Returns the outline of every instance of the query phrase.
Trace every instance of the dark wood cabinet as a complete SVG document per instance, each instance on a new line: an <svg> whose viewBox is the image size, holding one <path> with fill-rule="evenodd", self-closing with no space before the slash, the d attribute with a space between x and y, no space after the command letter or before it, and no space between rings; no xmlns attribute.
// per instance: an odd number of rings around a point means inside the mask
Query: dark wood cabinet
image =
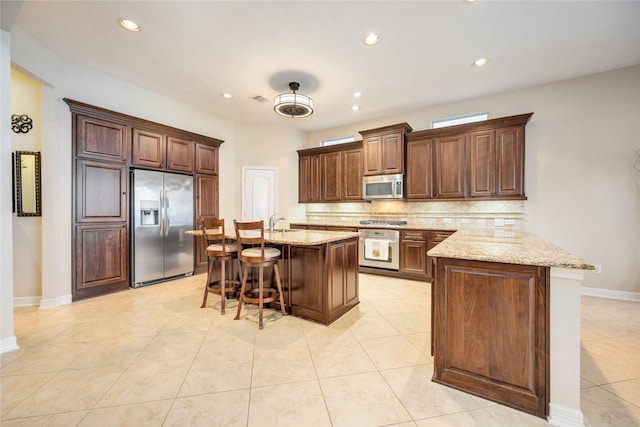
<svg viewBox="0 0 640 427"><path fill-rule="evenodd" d="M298 199L299 203L320 202L333 202L362 200L362 142L355 142L311 149L299 150L298 193Z"/></svg>
<svg viewBox="0 0 640 427"><path fill-rule="evenodd" d="M164 169L166 164L165 161L166 149L165 136L160 133L142 129L133 129L131 165L140 167L158 169Z"/></svg>
<svg viewBox="0 0 640 427"><path fill-rule="evenodd" d="M322 198L323 201L337 201L341 200L342 175L341 174L341 152L333 152L331 153L324 153L320 155L321 166Z"/></svg>
<svg viewBox="0 0 640 427"><path fill-rule="evenodd" d="M149 169L168 170L192 175L196 164L201 172L214 172L210 175L198 174L194 179L194 205L195 219L199 216L218 216L218 210L218 150L223 141L178 129L64 98L72 113L73 190L72 201L73 222L72 249L72 299L76 300L129 288L130 221L129 214L129 166ZM198 250L194 263L201 266L202 250Z"/></svg>
<svg viewBox="0 0 640 427"><path fill-rule="evenodd" d="M218 156L219 148L214 146L207 145L200 143L195 143L195 149L196 173L203 174L218 175L218 162L219 164Z"/></svg>
<svg viewBox="0 0 640 427"><path fill-rule="evenodd" d="M85 159L78 158L76 162L75 179L75 223L100 222L126 222L128 218L128 169L126 164Z"/></svg>
<svg viewBox="0 0 640 427"><path fill-rule="evenodd" d="M496 147L495 152L497 169L496 174L496 187L495 196L502 197L525 197L524 186L524 125L501 129L496 130Z"/></svg>
<svg viewBox="0 0 640 427"><path fill-rule="evenodd" d="M130 142L130 127L125 125L83 115L77 115L75 119L74 138L77 142L75 146L75 155L79 157L92 158L109 161L126 163L128 159L129 146Z"/></svg>
<svg viewBox="0 0 640 427"><path fill-rule="evenodd" d="M469 134L468 147L469 165L468 169L469 177L469 197L492 197L495 193L495 172L496 168L495 163L495 131L491 130L483 130L481 131L473 132Z"/></svg>
<svg viewBox="0 0 640 427"><path fill-rule="evenodd" d="M393 174L404 174L405 155L404 157L405 134L413 130L407 123L402 123L381 128L358 132L363 136L363 174L366 176L370 175Z"/></svg>
<svg viewBox="0 0 640 427"><path fill-rule="evenodd" d="M79 225L75 227L75 283L73 295L73 299L79 299L129 288L129 251L128 230L126 222L118 224L93 224Z"/></svg>
<svg viewBox="0 0 640 427"><path fill-rule="evenodd" d="M528 266L443 258L438 258L434 289L435 305L433 315L434 353L434 371L433 380L481 397L545 418L549 412L549 269L545 267Z"/></svg>
<svg viewBox="0 0 640 427"><path fill-rule="evenodd" d="M192 174L194 170L194 142L169 136L167 138L167 170Z"/></svg>
<svg viewBox="0 0 640 427"><path fill-rule="evenodd" d="M425 277L427 276L427 239L428 231L420 230L401 230L400 235L400 272Z"/></svg>
<svg viewBox="0 0 640 427"><path fill-rule="evenodd" d="M466 197L466 164L465 147L466 136L463 134L436 138L434 141L435 157L435 198L460 199Z"/></svg>
<svg viewBox="0 0 640 427"><path fill-rule="evenodd" d="M427 252L443 241L456 231L437 231L433 230L428 232L427 248ZM426 255L426 273L429 278L433 278L435 273L433 269L433 258Z"/></svg>
<svg viewBox="0 0 640 427"><path fill-rule="evenodd" d="M342 199L347 201L352 200L357 201L362 199L363 171L363 152L362 148L342 151Z"/></svg>
<svg viewBox="0 0 640 427"><path fill-rule="evenodd" d="M357 240L350 240L329 244L328 249L328 256L329 260L328 265L328 318L331 322L344 314L345 308L355 305L358 301L358 267L357 263L358 257L358 244Z"/></svg>
<svg viewBox="0 0 640 427"><path fill-rule="evenodd" d="M433 192L433 139L408 141L406 152L407 157L406 162L405 195L405 199L432 199L434 195Z"/></svg>

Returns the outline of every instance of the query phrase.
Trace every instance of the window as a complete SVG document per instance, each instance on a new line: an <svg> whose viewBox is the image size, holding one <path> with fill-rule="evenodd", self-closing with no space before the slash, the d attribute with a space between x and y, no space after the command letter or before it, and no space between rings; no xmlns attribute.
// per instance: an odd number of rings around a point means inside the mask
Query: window
<svg viewBox="0 0 640 427"><path fill-rule="evenodd" d="M482 113L476 113L459 116L451 117L432 121L431 125L432 129L456 125L477 122L489 119L488 118L488 112Z"/></svg>
<svg viewBox="0 0 640 427"><path fill-rule="evenodd" d="M352 136L348 137L344 137L334 138L323 140L320 141L320 146L328 146L338 144L352 142L356 139Z"/></svg>

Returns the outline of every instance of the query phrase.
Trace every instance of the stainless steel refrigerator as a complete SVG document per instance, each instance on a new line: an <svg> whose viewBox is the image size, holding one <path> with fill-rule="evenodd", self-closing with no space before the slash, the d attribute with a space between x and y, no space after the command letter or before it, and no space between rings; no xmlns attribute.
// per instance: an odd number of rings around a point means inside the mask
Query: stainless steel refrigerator
<svg viewBox="0 0 640 427"><path fill-rule="evenodd" d="M193 229L193 176L135 169L131 173L132 202L133 234L131 240L131 266L133 288L155 283L179 276L192 275L194 265L194 248L193 237L184 232Z"/></svg>

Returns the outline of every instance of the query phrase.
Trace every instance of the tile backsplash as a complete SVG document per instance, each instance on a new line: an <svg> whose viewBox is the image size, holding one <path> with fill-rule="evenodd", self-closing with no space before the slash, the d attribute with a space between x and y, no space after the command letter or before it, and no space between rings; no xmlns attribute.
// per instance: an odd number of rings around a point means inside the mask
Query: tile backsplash
<svg viewBox="0 0 640 427"><path fill-rule="evenodd" d="M306 209L307 222L314 223L356 223L363 219L386 220L407 220L411 224L418 226L431 226L459 228L472 227L497 227L524 228L524 218L525 214L524 201L518 200L503 200L499 201L426 202L376 201L369 203L333 203L307 204Z"/></svg>

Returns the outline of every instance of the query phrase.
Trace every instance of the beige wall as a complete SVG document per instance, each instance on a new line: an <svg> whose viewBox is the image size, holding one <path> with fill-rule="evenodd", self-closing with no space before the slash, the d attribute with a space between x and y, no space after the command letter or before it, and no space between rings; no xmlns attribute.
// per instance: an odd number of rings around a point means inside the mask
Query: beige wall
<svg viewBox="0 0 640 427"><path fill-rule="evenodd" d="M617 291L640 293L640 173L634 169L635 156L634 151L640 149L637 123L640 116L640 66L501 93L424 109L351 125L307 134L307 147L317 146L319 140L352 134L359 139L358 131L406 121L416 130L429 129L431 120L475 112L488 111L491 118L535 112L526 129L526 181L525 223L527 229L593 263L602 265L602 275L587 273L583 286Z"/></svg>
<svg viewBox="0 0 640 427"><path fill-rule="evenodd" d="M33 297L41 295L42 232L41 217L19 217L14 214L13 221L13 265L14 271L18 272L16 285L14 285L14 297L18 303L33 304ZM27 133L11 133L11 139L12 151L41 151L42 125L41 102L41 95L42 87L40 83L17 70L11 69L11 108L12 114L27 114L33 121L33 128Z"/></svg>

